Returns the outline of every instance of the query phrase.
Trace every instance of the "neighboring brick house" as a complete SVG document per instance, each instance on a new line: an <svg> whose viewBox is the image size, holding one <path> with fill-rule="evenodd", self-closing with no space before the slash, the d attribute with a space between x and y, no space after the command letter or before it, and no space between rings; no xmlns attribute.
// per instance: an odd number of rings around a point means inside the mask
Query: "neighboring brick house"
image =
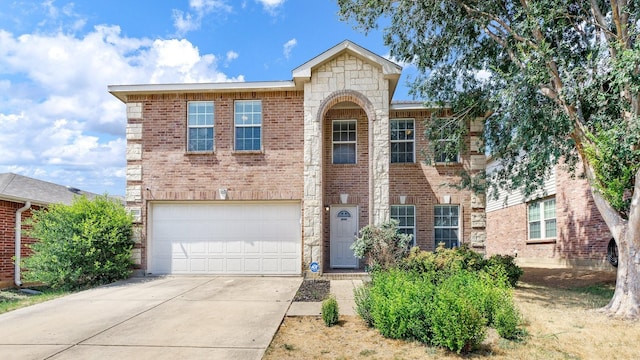
<svg viewBox="0 0 640 360"><path fill-rule="evenodd" d="M607 246L612 237L594 202L588 181L578 176L572 176L559 165L545 182L544 191L535 196L529 201L525 201L521 193L517 192L508 195L504 192L498 200L488 199L486 208L487 218L487 234L486 251L488 255L499 254L517 255L517 260L520 265L538 267L581 267L611 270L616 269L607 262ZM489 173L499 164L490 161L487 167Z"/></svg>
<svg viewBox="0 0 640 360"><path fill-rule="evenodd" d="M484 200L448 186L462 167L475 172L484 170L485 156L477 150L482 121L471 122L467 141L471 152L459 156L454 154L444 163L428 166L421 161L421 153L427 146L423 137L424 121L430 119L434 110L445 116L445 110L427 108L417 102L391 102L401 71L401 67L349 41L344 41L293 70L293 80L264 82L127 85L109 85L109 91L127 106L127 206L136 217L138 262L142 272L154 274L299 274L317 268L320 273L345 269L361 269L362 265L349 248L360 228L368 224L380 224L391 218L400 219L402 231L414 234L417 245L431 251L440 240L451 246L468 243L483 251L485 235Z"/></svg>
<svg viewBox="0 0 640 360"><path fill-rule="evenodd" d="M23 221L31 216L31 211L39 209L53 203L71 204L75 195L82 194L90 196L95 195L72 188L51 183L11 173L0 173L0 288L9 287L15 285L21 285L20 272L15 265L14 259L17 254L21 257L28 256L29 252L28 245L35 241L25 235ZM20 252L16 252L16 244L19 244Z"/></svg>

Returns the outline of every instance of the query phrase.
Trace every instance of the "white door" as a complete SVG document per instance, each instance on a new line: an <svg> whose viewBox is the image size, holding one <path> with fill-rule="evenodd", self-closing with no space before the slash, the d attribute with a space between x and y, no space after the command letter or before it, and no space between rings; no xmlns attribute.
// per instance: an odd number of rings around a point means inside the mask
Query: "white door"
<svg viewBox="0 0 640 360"><path fill-rule="evenodd" d="M217 203L156 203L151 205L150 218L149 264L147 271L153 274L296 274L301 274L301 250L300 203L285 202Z"/></svg>
<svg viewBox="0 0 640 360"><path fill-rule="evenodd" d="M357 206L332 206L330 213L330 264L331 268L357 268L359 261L355 256L353 250L350 248L356 238L358 230L358 210Z"/></svg>

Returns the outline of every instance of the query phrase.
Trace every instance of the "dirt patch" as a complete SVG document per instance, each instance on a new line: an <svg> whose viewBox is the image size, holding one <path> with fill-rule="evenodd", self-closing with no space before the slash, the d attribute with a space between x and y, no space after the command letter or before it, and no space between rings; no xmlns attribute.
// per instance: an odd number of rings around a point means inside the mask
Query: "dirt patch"
<svg viewBox="0 0 640 360"><path fill-rule="evenodd" d="M615 284L615 273L593 271L557 269L526 269L524 275L514 291L515 300L523 316L525 329L528 335L524 341L509 341L500 338L491 330L481 348L468 356L472 358L511 359L599 359L603 358L626 359L636 358L640 352L640 323L612 319L596 310L608 302L608 295L596 294L574 289L596 285L600 288L613 288ZM286 317L263 359L298 359L302 358L333 359L458 359L462 357L441 349L424 346L420 343L386 339L356 316L340 316L340 325L329 328L324 325L320 317Z"/></svg>
<svg viewBox="0 0 640 360"><path fill-rule="evenodd" d="M616 278L616 271L610 271L583 270L569 269L557 269L535 268L523 268L524 273L519 282L534 285L565 289L584 287L592 285L596 285L607 284L615 286Z"/></svg>
<svg viewBox="0 0 640 360"><path fill-rule="evenodd" d="M326 280L304 280L301 285L296 294L293 301L300 302L320 302L327 298L329 294L330 290L330 281Z"/></svg>

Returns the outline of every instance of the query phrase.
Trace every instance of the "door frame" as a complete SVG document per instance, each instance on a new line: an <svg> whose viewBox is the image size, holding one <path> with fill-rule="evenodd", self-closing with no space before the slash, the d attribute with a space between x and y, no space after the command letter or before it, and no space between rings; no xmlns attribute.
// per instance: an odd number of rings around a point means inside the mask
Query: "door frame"
<svg viewBox="0 0 640 360"><path fill-rule="evenodd" d="M355 222L355 232L354 237L357 236L359 229L359 205L345 204L339 204L334 205L330 205L329 214L329 268L334 269L358 269L360 260L354 255L354 264L346 264L334 265L334 263L331 249L333 249L333 245L335 240L332 237L333 232L332 230L335 223L333 213L338 209L345 209L350 211L353 215Z"/></svg>

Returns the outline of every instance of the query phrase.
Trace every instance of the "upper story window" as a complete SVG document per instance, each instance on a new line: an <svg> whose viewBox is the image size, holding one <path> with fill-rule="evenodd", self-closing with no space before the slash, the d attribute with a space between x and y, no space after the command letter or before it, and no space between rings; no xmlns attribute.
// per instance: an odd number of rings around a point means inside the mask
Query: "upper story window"
<svg viewBox="0 0 640 360"><path fill-rule="evenodd" d="M459 125L455 119L441 119L438 130L439 137L434 147L434 163L460 163L458 145L458 135Z"/></svg>
<svg viewBox="0 0 640 360"><path fill-rule="evenodd" d="M262 148L262 105L261 100L239 100L235 102L234 113L235 135L235 151L260 151Z"/></svg>
<svg viewBox="0 0 640 360"><path fill-rule="evenodd" d="M356 120L334 120L332 124L333 159L334 164L356 164Z"/></svg>
<svg viewBox="0 0 640 360"><path fill-rule="evenodd" d="M416 242L415 221L415 205L392 205L390 211L391 209L391 214L390 218L398 221L398 231L403 234L407 234L412 236L411 246L415 246Z"/></svg>
<svg viewBox="0 0 640 360"><path fill-rule="evenodd" d="M544 199L529 203L528 208L528 219L529 239L533 240L555 238L557 234L556 225L556 201L554 197L550 199Z"/></svg>
<svg viewBox="0 0 640 360"><path fill-rule="evenodd" d="M391 163L413 163L415 158L415 149L414 145L415 129L414 125L415 123L413 119L391 119L390 124L391 150Z"/></svg>
<svg viewBox="0 0 640 360"><path fill-rule="evenodd" d="M213 151L214 147L214 103L211 101L194 101L188 102L187 115L188 120L187 143L187 151L192 152L200 152Z"/></svg>
<svg viewBox="0 0 640 360"><path fill-rule="evenodd" d="M459 222L460 213L458 205L437 205L434 209L434 218L435 246L437 247L442 242L446 248L459 247L459 242L460 220Z"/></svg>

